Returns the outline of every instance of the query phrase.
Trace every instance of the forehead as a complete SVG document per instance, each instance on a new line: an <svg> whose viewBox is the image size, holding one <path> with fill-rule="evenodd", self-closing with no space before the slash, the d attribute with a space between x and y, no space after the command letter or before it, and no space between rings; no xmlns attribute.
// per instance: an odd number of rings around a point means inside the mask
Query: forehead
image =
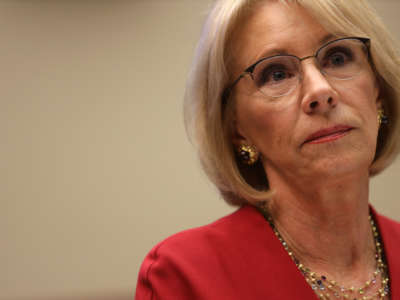
<svg viewBox="0 0 400 300"><path fill-rule="evenodd" d="M329 35L327 31L303 8L299 5L294 3L287 4L283 4L277 1L265 1L258 4L254 7L246 20L238 26L232 45L234 56L235 65L234 69L242 70L261 58L272 55L282 53L288 53L296 55L300 57L310 55L318 48Z"/></svg>

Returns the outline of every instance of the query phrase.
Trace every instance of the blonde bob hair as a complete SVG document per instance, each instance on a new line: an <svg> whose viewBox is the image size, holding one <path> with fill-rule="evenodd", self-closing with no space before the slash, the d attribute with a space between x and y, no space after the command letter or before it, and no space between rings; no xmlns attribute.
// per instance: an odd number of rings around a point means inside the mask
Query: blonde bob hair
<svg viewBox="0 0 400 300"><path fill-rule="evenodd" d="M358 36L371 38L371 61L380 86L381 97L389 123L382 126L379 132L375 158L370 167L370 175L376 175L392 162L399 149L399 135L400 61L394 41L374 11L365 0L217 0L213 6L205 23L188 80L185 95L184 109L185 123L189 138L196 146L202 167L228 203L238 205L248 202L253 203L268 199L272 194L261 161L252 166L246 166L238 160L232 140L234 101L223 102L224 91L233 80L229 71L232 67L230 63L234 54L229 51L233 33L251 14L253 7L260 2L277 1L287 5L296 3L306 9L328 32L338 36Z"/></svg>

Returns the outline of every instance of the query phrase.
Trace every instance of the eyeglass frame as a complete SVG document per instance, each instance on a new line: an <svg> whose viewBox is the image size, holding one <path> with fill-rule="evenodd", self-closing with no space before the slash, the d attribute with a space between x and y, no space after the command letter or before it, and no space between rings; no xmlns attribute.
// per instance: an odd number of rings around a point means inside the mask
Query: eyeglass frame
<svg viewBox="0 0 400 300"><path fill-rule="evenodd" d="M353 39L354 40L358 40L364 44L367 50L368 59L370 62L370 48L371 42L370 38L358 37L342 37L344 38L339 38L328 42L319 47L316 52L312 55L306 56L302 58L295 55L289 54L279 54L261 58L251 65L244 70L232 84L225 89L222 95L222 100L224 104L225 104L229 97L233 89L238 82L244 77L249 74L253 80L253 72L257 65L262 62L268 59L281 56L286 56L293 57L299 60L300 63L305 60L311 58L316 58L321 50L327 46L338 41L345 40ZM276 98L284 96L284 95L273 97ZM347 79L353 79L351 77ZM341 80L347 80L346 78ZM324 74L323 72L320 73Z"/></svg>

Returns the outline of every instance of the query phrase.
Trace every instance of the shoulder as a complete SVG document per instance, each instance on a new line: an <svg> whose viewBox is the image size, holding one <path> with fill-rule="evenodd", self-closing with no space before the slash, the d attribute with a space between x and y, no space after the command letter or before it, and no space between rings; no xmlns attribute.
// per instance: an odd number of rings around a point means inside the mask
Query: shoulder
<svg viewBox="0 0 400 300"><path fill-rule="evenodd" d="M164 299L198 299L193 294L206 278L210 278L210 273L215 276L222 275L217 273L229 268L232 261L241 260L240 256L248 252L252 245L257 243L248 240L257 240L257 231L265 233L266 222L263 217L254 207L244 206L233 213L205 226L183 231L168 238L156 245L149 253L143 261L139 274L136 291L136 300L149 299L158 299L155 294L162 294ZM210 282L203 282L204 285L210 285Z"/></svg>
<svg viewBox="0 0 400 300"><path fill-rule="evenodd" d="M151 258L156 259L160 257L177 259L182 259L186 257L191 260L195 259L200 260L205 257L205 254L210 251L214 252L222 247L225 248L242 240L250 232L255 232L254 229L265 223L263 216L252 206L243 206L234 212L207 225L182 231L167 238L156 245L149 253L145 259Z"/></svg>
<svg viewBox="0 0 400 300"><path fill-rule="evenodd" d="M167 238L155 246L150 253L156 254L165 253L172 251L175 253L179 251L181 255L190 254L199 251L200 247L204 252L209 247L213 248L231 243L235 243L235 239L240 238L261 224L265 223L264 219L260 213L253 207L249 206L243 206L234 212L207 225L182 231Z"/></svg>
<svg viewBox="0 0 400 300"><path fill-rule="evenodd" d="M385 216L378 214L376 214L377 221L379 228L383 236L390 235L391 237L392 238L396 238L400 243L400 222L397 221L389 218Z"/></svg>
<svg viewBox="0 0 400 300"><path fill-rule="evenodd" d="M385 216L378 213L377 215L379 222L383 223L387 226L398 229L400 228L400 222L398 221Z"/></svg>

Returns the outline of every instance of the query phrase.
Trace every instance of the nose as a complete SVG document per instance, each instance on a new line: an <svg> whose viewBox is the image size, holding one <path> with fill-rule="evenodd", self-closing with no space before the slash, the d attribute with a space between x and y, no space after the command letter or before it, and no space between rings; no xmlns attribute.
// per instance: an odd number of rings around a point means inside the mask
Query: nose
<svg viewBox="0 0 400 300"><path fill-rule="evenodd" d="M308 114L324 114L336 107L338 97L336 92L325 76L321 72L315 63L316 62L309 61L303 62L302 75L302 88L303 92L302 107L303 111Z"/></svg>

